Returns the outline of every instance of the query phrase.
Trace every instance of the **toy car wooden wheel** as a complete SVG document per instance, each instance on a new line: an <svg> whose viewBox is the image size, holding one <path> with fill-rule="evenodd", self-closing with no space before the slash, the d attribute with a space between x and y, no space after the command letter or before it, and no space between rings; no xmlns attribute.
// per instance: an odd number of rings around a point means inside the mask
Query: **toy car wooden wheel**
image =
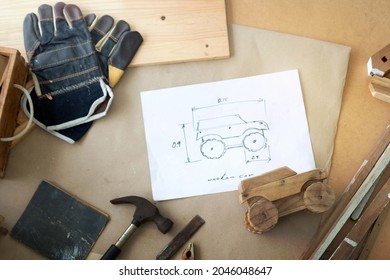
<svg viewBox="0 0 390 280"><path fill-rule="evenodd" d="M277 224L278 220L278 215L279 215L277 207L270 201L262 197L252 204L248 210L245 215L245 223L248 230L252 232L260 234L269 230L273 228Z"/></svg>
<svg viewBox="0 0 390 280"><path fill-rule="evenodd" d="M307 187L304 193L304 197L303 197L306 208L312 212L317 213L321 213L326 211L330 209L333 204L335 200L335 194L332 188L328 185L322 182L316 182Z"/></svg>

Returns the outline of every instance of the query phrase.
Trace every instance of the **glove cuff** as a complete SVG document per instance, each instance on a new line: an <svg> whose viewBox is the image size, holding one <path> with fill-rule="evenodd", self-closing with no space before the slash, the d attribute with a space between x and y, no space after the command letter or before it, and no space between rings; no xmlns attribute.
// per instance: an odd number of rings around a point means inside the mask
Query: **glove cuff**
<svg viewBox="0 0 390 280"><path fill-rule="evenodd" d="M76 98L80 93L80 89L75 90L62 95L57 95L52 99L42 98L38 98L32 94L33 103L35 115L34 116L34 122L38 124L41 127L48 131L56 131L70 128L78 125L96 120L106 115L111 105L114 96L110 87L101 79L96 83L89 86L91 96L87 101L85 97ZM30 109L28 106L26 98L22 98L22 107L24 112L28 117L30 114ZM81 92L85 92L85 89L81 89Z"/></svg>

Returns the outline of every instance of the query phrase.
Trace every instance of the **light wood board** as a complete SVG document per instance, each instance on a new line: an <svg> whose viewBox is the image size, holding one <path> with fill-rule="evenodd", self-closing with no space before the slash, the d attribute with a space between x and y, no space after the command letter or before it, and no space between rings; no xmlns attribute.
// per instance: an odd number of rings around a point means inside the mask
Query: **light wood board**
<svg viewBox="0 0 390 280"><path fill-rule="evenodd" d="M117 20L123 19L129 23L132 29L140 32L144 39L142 46L133 60L130 66L171 63L223 58L230 57L225 4L224 0L141 0L120 1L116 0L109 1L109 11L107 1L99 0L95 1L85 0L70 3L77 4L85 15L91 13L101 16L107 13ZM0 30L1 46L6 47L17 48L25 57L25 52L23 40L23 22L25 15L32 12L37 13L38 7L44 3L53 5L58 1L48 1L44 2L40 0L26 1L17 1L7 0L2 2L2 7L0 11L0 16L3 25Z"/></svg>

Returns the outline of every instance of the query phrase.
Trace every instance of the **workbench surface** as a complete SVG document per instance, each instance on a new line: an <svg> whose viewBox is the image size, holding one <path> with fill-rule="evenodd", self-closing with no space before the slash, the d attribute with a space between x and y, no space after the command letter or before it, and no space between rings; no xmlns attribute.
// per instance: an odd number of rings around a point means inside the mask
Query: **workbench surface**
<svg viewBox="0 0 390 280"><path fill-rule="evenodd" d="M227 20L229 24L236 24L311 38L352 47L349 64L329 178L329 183L339 195L343 191L373 146L390 122L390 105L371 96L368 86L369 79L366 66L368 58L390 42L385 40L390 37L390 0L366 1L339 0L226 0ZM6 217L3 226L10 229L16 221L41 180L50 180L62 187L67 188L59 178L67 176L67 184L78 184L92 180L99 175L107 186L119 185L122 189L128 187L128 196L131 192L131 184L150 184L149 178L145 178L145 182L126 182L127 172L139 172L136 166L128 166L124 169L109 170L111 166L119 167L122 163L110 158L100 162L96 150L108 148L104 143L115 142L120 135L122 129L130 130L133 123L139 120L116 120L116 124L122 127L110 135L104 135L104 119L101 126L93 127L93 132L86 141L102 132L104 141L94 147L94 143L85 148L77 144L72 152L82 152L91 159L91 168L84 166L79 170L85 173L79 174L77 168L73 171L63 165L59 159L63 158L69 162L72 154L68 153L69 144L62 143L37 128L25 139L15 147L10 156L5 178L0 181L0 214ZM390 216L388 216L369 256L370 259L390 259ZM128 221L120 221L114 216L108 225L115 226L114 235L103 235L94 252L102 254L108 242L114 242L130 221L130 216L133 209L124 208L119 210L122 216L129 216ZM300 253L288 252L294 249L294 241L298 242L300 248L307 246L296 231L299 227L301 220L307 218L303 215L297 215L297 222L286 223L285 227L292 225L291 245L273 254L271 258L298 258ZM167 243L173 235L164 237L151 226L146 226L149 236L136 235L133 242L135 248L143 248L140 244L144 244L156 238L164 238L163 245ZM0 258L41 258L36 254L22 250L20 254L13 250L14 243L0 246L1 249L13 251L5 253L0 251ZM114 209L107 202L114 197L100 197L94 194L82 198L110 212ZM120 149L112 149L111 153L119 155L123 153L146 162L146 155L127 146ZM44 164L38 163L32 170L28 160L29 154L40 154L49 162ZM210 206L212 211L221 211L222 202L232 194L222 194L218 197L214 196L215 204ZM223 259L252 258L243 252L229 252L229 254L214 257ZM17 187L23 195L19 197L1 196L6 194L6 188ZM277 242L282 235L279 231L275 236L270 235L263 237L271 242ZM102 195L112 192L104 187L96 186L96 193ZM33 174L42 172L42 168L47 168L47 178L38 178ZM7 218L1 211L11 206L13 214ZM34 137L36 143L41 141L42 145L29 145L28 137ZM19 170L25 170L24 174L16 174L12 169L17 166ZM229 239L228 234L221 229L221 238ZM183 225L189 220L181 219L178 224ZM70 174L60 174L61 167ZM24 155L27 160L15 162ZM92 166L102 172L96 175ZM194 210L202 210L201 205L197 205ZM164 209L164 202L156 204ZM23 1L16 1L17 5L23 5ZM223 248L229 244L217 244ZM174 201L179 207L184 204ZM141 134L134 137L144 139ZM130 78L132 84L138 82ZM176 215L171 210L168 215ZM212 241L218 243L218 237ZM200 247L204 252L208 248ZM155 248L156 253L162 248ZM100 204L105 200L108 204ZM132 98L131 102L139 101ZM31 148L39 149L32 152ZM124 256L131 258L132 254ZM119 197L123 193L116 193ZM3 23L0 28L5 28Z"/></svg>

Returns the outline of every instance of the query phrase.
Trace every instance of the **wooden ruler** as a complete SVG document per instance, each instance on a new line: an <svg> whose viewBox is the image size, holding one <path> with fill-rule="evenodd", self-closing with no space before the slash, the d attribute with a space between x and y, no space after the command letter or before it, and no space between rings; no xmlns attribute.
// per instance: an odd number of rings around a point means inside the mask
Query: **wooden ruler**
<svg viewBox="0 0 390 280"><path fill-rule="evenodd" d="M76 2L84 14L94 13L100 16L107 14L111 15L115 20L123 19L129 23L133 30L137 30L142 34L144 41L141 47L132 61L131 66L170 63L213 59L230 57L225 2L224 0L114 0L109 1L101 0L80 0ZM25 58L25 51L23 43L23 22L25 15L32 12L37 13L39 5L44 3L52 5L59 1L23 0L19 1L9 0L3 0L0 11L2 22L0 29L1 46L18 49Z"/></svg>

